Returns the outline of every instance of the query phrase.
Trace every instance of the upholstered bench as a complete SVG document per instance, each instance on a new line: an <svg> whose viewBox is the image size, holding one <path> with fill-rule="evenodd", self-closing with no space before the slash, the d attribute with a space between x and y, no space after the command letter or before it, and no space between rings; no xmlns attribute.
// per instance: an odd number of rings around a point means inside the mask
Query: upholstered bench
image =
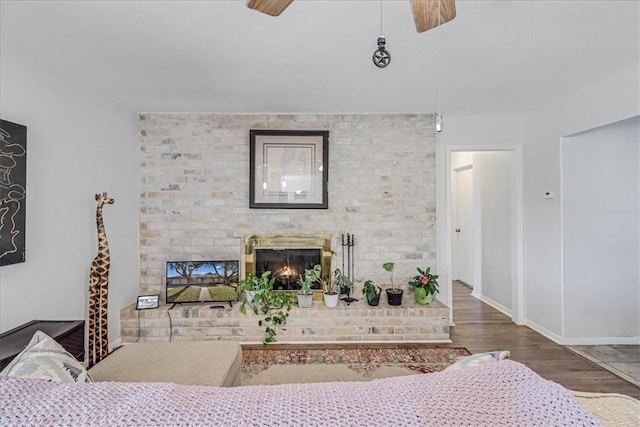
<svg viewBox="0 0 640 427"><path fill-rule="evenodd" d="M241 346L237 342L221 341L195 341L193 342L151 342L128 344L123 346L112 353L89 370L89 374L94 381L99 382L111 381L120 382L171 382L176 384L222 386L227 387L240 385L240 369L242 358Z"/></svg>

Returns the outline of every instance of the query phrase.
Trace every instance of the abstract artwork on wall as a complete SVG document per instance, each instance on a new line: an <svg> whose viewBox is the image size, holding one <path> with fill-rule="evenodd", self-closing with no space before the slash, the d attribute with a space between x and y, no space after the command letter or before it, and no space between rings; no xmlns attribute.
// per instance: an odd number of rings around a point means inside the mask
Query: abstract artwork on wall
<svg viewBox="0 0 640 427"><path fill-rule="evenodd" d="M0 119L0 266L18 263L25 261L25 223L26 181L26 126L21 125Z"/></svg>

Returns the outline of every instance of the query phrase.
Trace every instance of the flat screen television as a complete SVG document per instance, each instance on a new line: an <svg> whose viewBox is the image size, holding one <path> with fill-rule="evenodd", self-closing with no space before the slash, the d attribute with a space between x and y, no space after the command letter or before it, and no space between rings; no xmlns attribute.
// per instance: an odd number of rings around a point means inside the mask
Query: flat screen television
<svg viewBox="0 0 640 427"><path fill-rule="evenodd" d="M234 301L238 299L239 260L215 260L213 261L170 261L166 263L166 303L193 303L227 301Z"/></svg>

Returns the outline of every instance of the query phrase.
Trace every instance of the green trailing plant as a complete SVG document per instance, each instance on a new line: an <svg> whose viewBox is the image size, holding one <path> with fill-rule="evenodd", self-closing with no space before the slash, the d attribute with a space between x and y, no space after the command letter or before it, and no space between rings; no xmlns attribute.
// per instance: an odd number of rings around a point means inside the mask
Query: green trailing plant
<svg viewBox="0 0 640 427"><path fill-rule="evenodd" d="M291 297L289 293L272 289L276 278L270 278L271 272L267 271L257 278L257 286L258 288L252 302L252 311L259 317L258 324L261 327L265 327L265 338L262 343L267 344L276 342L277 329L286 325L287 319L292 306ZM240 310L243 314L247 313L246 305L248 301L244 301L240 306ZM250 278L252 283L254 278Z"/></svg>
<svg viewBox="0 0 640 427"><path fill-rule="evenodd" d="M419 274L413 277L408 283L411 286L415 288L415 292L416 298L421 299L439 292L437 280L440 276L438 275L431 274L430 267L425 268L427 269L422 270L418 267L417 270Z"/></svg>
<svg viewBox="0 0 640 427"><path fill-rule="evenodd" d="M243 279L239 283L241 289L245 291L259 291L265 287L269 281L270 271L267 271L259 277L254 275L250 273Z"/></svg>
<svg viewBox="0 0 640 427"><path fill-rule="evenodd" d="M374 281L370 280L366 280L363 285L363 289L362 290L363 294L367 299L370 302L374 300L376 296L380 294L382 290L382 288L374 283Z"/></svg>

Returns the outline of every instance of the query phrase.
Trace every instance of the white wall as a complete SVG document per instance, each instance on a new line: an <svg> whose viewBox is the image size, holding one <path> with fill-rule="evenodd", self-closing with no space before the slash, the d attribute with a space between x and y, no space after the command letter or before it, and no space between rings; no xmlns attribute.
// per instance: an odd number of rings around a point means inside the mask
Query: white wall
<svg viewBox="0 0 640 427"><path fill-rule="evenodd" d="M26 262L0 268L0 333L33 319L86 319L88 307L88 275L90 264L97 251L94 194L107 191L115 200L115 204L104 208L104 219L111 250L110 300L109 329L111 342L119 337L119 309L132 302L137 294L138 272L138 162L137 115L126 111L116 104L97 97L46 69L30 66L27 53L3 39L0 60L0 114L3 119L27 126L27 183Z"/></svg>
<svg viewBox="0 0 640 427"><path fill-rule="evenodd" d="M563 259L565 315L565 339L588 338L594 341L610 343L626 336L631 344L640 337L640 172L639 168L640 128L640 116L562 139L562 199Z"/></svg>
<svg viewBox="0 0 640 427"><path fill-rule="evenodd" d="M491 303L505 313L511 314L512 296L512 289L515 279L512 260L515 253L512 240L514 216L513 204L514 184L513 173L514 153L510 151L473 152L474 176L479 185L479 192L476 196L479 202L481 246L481 289L482 299L488 299Z"/></svg>
<svg viewBox="0 0 640 427"><path fill-rule="evenodd" d="M340 232L355 234L354 256L356 297L361 296L361 283L370 279L383 286L389 282L389 275L381 268L384 262L395 261L394 280L408 290L407 281L421 268L431 267L437 273L435 241L435 122L433 114L218 114L144 114L140 121L141 137L140 250L140 292L165 294L165 262L171 259L241 259L244 242L247 235L265 233L334 233L334 249L339 257L341 253L338 243ZM249 209L248 204L249 130L266 129L329 129L329 209ZM413 291L407 291L406 298L413 298Z"/></svg>
<svg viewBox="0 0 640 427"><path fill-rule="evenodd" d="M640 66L636 65L618 71L600 81L572 94L552 101L527 115L525 126L525 272L527 324L550 337L562 342L563 330L563 307L561 287L561 219L559 194L560 188L560 141L562 137L635 116L640 114ZM557 196L553 199L544 199L544 193L551 189Z"/></svg>

